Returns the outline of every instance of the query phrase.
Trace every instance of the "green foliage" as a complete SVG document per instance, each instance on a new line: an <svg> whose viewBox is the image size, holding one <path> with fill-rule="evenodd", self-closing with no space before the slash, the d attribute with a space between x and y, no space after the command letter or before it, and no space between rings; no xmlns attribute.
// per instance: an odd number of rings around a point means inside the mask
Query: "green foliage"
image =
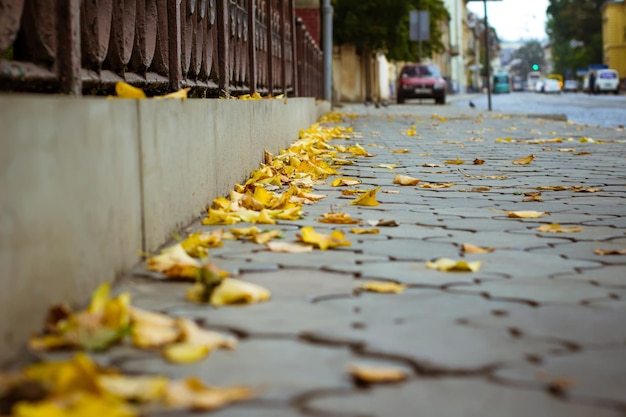
<svg viewBox="0 0 626 417"><path fill-rule="evenodd" d="M537 41L529 41L513 53L513 59L517 58L521 61L512 67L512 70L516 72L521 76L525 78L530 71L534 71L533 65L537 65L540 71L546 67L546 64L544 56L544 51L542 45Z"/></svg>
<svg viewBox="0 0 626 417"><path fill-rule="evenodd" d="M602 45L602 26L601 7L605 0L551 0L547 11L548 15L547 30L552 46L552 52L556 73L563 73L568 69L573 71L578 68L585 68L592 64L602 63L603 58ZM577 45L571 41L582 43Z"/></svg>
<svg viewBox="0 0 626 417"><path fill-rule="evenodd" d="M333 33L334 37L333 42L338 45L347 44L355 45L360 51L367 51L384 50L390 59L412 61L418 60L418 43L409 41L409 11L414 9L430 11L430 41L422 42L422 57L430 57L435 52L441 52L445 48L441 40L442 34L438 23L449 20L449 15L441 0L332 0L334 11Z"/></svg>

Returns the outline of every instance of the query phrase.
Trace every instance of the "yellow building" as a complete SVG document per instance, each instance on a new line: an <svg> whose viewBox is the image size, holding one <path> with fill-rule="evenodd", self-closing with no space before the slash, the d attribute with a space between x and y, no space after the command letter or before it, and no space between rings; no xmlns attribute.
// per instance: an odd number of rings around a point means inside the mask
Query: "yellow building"
<svg viewBox="0 0 626 417"><path fill-rule="evenodd" d="M623 0L609 0L604 3L602 7L602 17L603 21L602 25L603 35L603 61L609 68L617 70L622 80L626 78L626 2Z"/></svg>

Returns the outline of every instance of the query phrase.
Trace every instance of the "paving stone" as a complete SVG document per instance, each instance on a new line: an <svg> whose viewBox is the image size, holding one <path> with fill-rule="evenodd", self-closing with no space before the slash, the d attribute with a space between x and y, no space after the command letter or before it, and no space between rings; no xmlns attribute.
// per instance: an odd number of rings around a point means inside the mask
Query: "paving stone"
<svg viewBox="0 0 626 417"><path fill-rule="evenodd" d="M332 267L327 269L340 272L358 273L362 279L385 279L409 285L443 287L453 284L462 283L472 283L493 280L506 279L506 275L481 271L477 272L466 272L448 273L426 268L425 262L392 261L394 263L386 262L382 263L378 262L369 262L357 265L348 265Z"/></svg>
<svg viewBox="0 0 626 417"><path fill-rule="evenodd" d="M335 325L339 322L352 323L355 319L350 316L352 306L346 298L344 303L329 305L325 303L314 303L293 299L274 299L269 302L255 304L247 306L231 306L215 309L193 304L166 309L166 313L173 316L192 317L201 321L209 327L232 329L238 332L257 336L296 337L303 333L321 329L327 326Z"/></svg>
<svg viewBox="0 0 626 417"><path fill-rule="evenodd" d="M559 274L570 273L590 269L598 268L602 265L596 262L580 260L565 260L559 256L550 255L517 250L496 250L495 252L484 254L473 254L466 257L471 261L479 260L483 261L481 271L494 273L516 278L530 279L539 278L547 278ZM538 244L533 247L539 247L542 245ZM523 268L519 267L523 264Z"/></svg>
<svg viewBox="0 0 626 417"><path fill-rule="evenodd" d="M307 408L321 415L329 415L386 417L402 417L419 415L421 417L447 417L452 416L475 417L497 416L518 417L536 416L541 417L578 417L599 416L606 417L623 415L616 410L572 403L560 400L538 390L525 390L487 383L478 378L440 378L438 379L416 379L400 385L376 387L370 390L339 393L320 394L307 402Z"/></svg>
<svg viewBox="0 0 626 417"><path fill-rule="evenodd" d="M531 233L518 233L517 230L502 230L502 226L498 231L492 226L488 228L483 227L485 221L473 221L469 224L475 224L479 232L472 232L453 230L449 230L448 236L444 237L427 238L431 242L453 243L459 246L464 243L471 243L478 246L522 250L530 248L545 247L551 245L556 245L564 242L564 239L558 237L541 239ZM501 225L501 223L490 221L491 225Z"/></svg>
<svg viewBox="0 0 626 417"><path fill-rule="evenodd" d="M362 249L365 255L374 255L385 256L395 260L424 262L435 258L446 257L454 257L458 255L458 250L453 244L437 243L433 243L418 239L392 239L384 241L378 242L371 247Z"/></svg>
<svg viewBox="0 0 626 417"><path fill-rule="evenodd" d="M599 269L588 270L581 274L574 274L556 275L554 280L571 280L589 282L602 286L623 288L626 289L626 264L619 265L605 266Z"/></svg>
<svg viewBox="0 0 626 417"><path fill-rule="evenodd" d="M482 328L472 328L460 325L448 320L440 320L433 316L433 320L410 319L388 323L368 323L365 328L357 328L340 325L311 332L311 337L317 340L339 343L362 344L366 352L395 357L407 358L427 368L449 371L477 371L493 365L514 361L522 361L529 358L537 358L546 355L562 352L566 349L561 344L545 340L515 338L505 330L497 330Z"/></svg>
<svg viewBox="0 0 626 417"><path fill-rule="evenodd" d="M497 281L490 281L470 286L451 286L450 291L456 292L479 293L495 299L517 300L539 305L546 304L565 304L572 305L585 304L593 300L611 299L616 298L615 291L609 289L596 286L586 282L536 278L532 279L521 279L516 279Z"/></svg>
<svg viewBox="0 0 626 417"><path fill-rule="evenodd" d="M132 373L146 373L163 374L175 379L180 379L195 375L210 385L222 386L233 385L244 385L261 390L258 398L266 400L287 401L303 393L313 390L338 389L351 387L351 382L346 372L347 368L357 359L344 347L330 347L310 344L288 339L246 339L240 341L235 350L217 350L202 361L187 365L183 364L171 364L156 356L149 358L125 361L121 366L122 370Z"/></svg>
<svg viewBox="0 0 626 417"><path fill-rule="evenodd" d="M484 315L467 318L465 325L501 329L506 328L525 336L564 340L585 348L617 344L626 345L626 328L623 324L624 320L624 312L613 310L581 306L559 306L550 305L533 308L524 308L508 309Z"/></svg>
<svg viewBox="0 0 626 417"><path fill-rule="evenodd" d="M546 385L546 374L555 378L564 378L572 382L572 386L566 390L567 397L578 398L605 400L621 404L622 407L626 406L626 346L617 347L604 349L586 350L568 355L547 358L539 367L523 366L504 368L497 371L496 376L505 380L518 383L520 382Z"/></svg>
<svg viewBox="0 0 626 417"><path fill-rule="evenodd" d="M531 227L524 229L514 229L509 232L513 234L529 234L537 236L541 238L564 239L564 238L579 241L600 241L620 238L624 236L624 231L622 230L607 226L587 225L580 223L571 224L555 222L566 228L571 226L580 227L583 229L578 232L569 232L559 233L543 232L537 231L537 228Z"/></svg>
<svg viewBox="0 0 626 417"><path fill-rule="evenodd" d="M186 297L186 292L192 285L194 281L157 280L145 278L124 279L120 285L115 286L115 293L127 292L131 294L132 305L136 307L152 311L160 311L169 307L189 303Z"/></svg>
<svg viewBox="0 0 626 417"><path fill-rule="evenodd" d="M236 403L215 411L206 412L177 410L173 411L165 411L150 413L150 417L257 417L261 416L282 417L303 417L307 416L297 409L287 405L281 406L266 402L251 400L246 402Z"/></svg>
<svg viewBox="0 0 626 417"><path fill-rule="evenodd" d="M263 250L252 254L250 253L231 254L224 257L224 259L238 260L242 261L248 259L265 264L276 264L283 268L331 268L337 265L350 265L364 262L381 261L385 261L389 259L386 255L370 255L358 254L353 252L348 256L347 251L327 250L325 251L317 250L307 253L300 254L278 253Z"/></svg>

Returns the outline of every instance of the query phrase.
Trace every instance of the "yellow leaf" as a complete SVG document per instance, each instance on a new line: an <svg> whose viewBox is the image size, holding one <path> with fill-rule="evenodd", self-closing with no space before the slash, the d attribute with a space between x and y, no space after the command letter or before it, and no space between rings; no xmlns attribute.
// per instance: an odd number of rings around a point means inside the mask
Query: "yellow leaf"
<svg viewBox="0 0 626 417"><path fill-rule="evenodd" d="M349 203L353 205L372 206L378 206L379 202L376 199L376 192L381 188L380 186L374 189L366 191L365 193L358 197L354 200Z"/></svg>
<svg viewBox="0 0 626 417"><path fill-rule="evenodd" d="M110 298L110 287L109 283L103 283L93 292L88 310L89 314L94 314L99 313L103 311L106 304Z"/></svg>
<svg viewBox="0 0 626 417"><path fill-rule="evenodd" d="M207 386L196 378L189 378L185 380L170 382L166 394L165 403L172 407L182 407L191 409L195 411L204 411L217 409L225 406L233 402L249 399L254 395L254 391L249 388L243 386L223 387L225 388Z"/></svg>
<svg viewBox="0 0 626 417"><path fill-rule="evenodd" d="M297 236L302 242L311 244L323 250L340 246L350 246L351 242L345 238L343 233L341 231L337 230L332 231L330 235L315 232L314 227L307 226L300 229L301 234Z"/></svg>
<svg viewBox="0 0 626 417"><path fill-rule="evenodd" d="M354 234L377 234L380 232L379 229L375 228L368 229L360 228L351 228L350 231Z"/></svg>
<svg viewBox="0 0 626 417"><path fill-rule="evenodd" d="M382 293L402 293L406 287L405 285L387 281L368 281L359 287L367 291Z"/></svg>
<svg viewBox="0 0 626 417"><path fill-rule="evenodd" d="M399 368L361 365L352 365L349 369L350 375L359 383L371 384L382 383L391 383L404 381L408 376L406 371Z"/></svg>
<svg viewBox="0 0 626 417"><path fill-rule="evenodd" d="M403 148L401 149L397 149L390 151L393 153L401 153L403 154L410 153L410 150L408 149Z"/></svg>
<svg viewBox="0 0 626 417"><path fill-rule="evenodd" d="M118 97L123 98L128 98L141 99L146 98L145 93L140 89L132 86L124 82L118 81L115 86L116 93Z"/></svg>
<svg viewBox="0 0 626 417"><path fill-rule="evenodd" d="M505 211L508 217L513 218L521 218L528 219L539 218L543 216L545 213L545 215L549 215L549 213L545 212L533 211L528 210L524 211Z"/></svg>
<svg viewBox="0 0 626 417"><path fill-rule="evenodd" d="M607 249L595 248L594 253L601 256L612 255L626 255L626 248L622 249Z"/></svg>
<svg viewBox="0 0 626 417"><path fill-rule="evenodd" d="M210 299L210 304L217 306L221 306L229 304L249 304L266 301L270 298L270 293L267 289L255 284L231 278L226 278L221 283L212 293Z"/></svg>
<svg viewBox="0 0 626 417"><path fill-rule="evenodd" d="M385 168L391 170L395 169L398 165L396 164L379 164L374 166L375 167Z"/></svg>
<svg viewBox="0 0 626 417"><path fill-rule="evenodd" d="M476 254L483 253L490 253L496 250L492 247L482 247L478 246L468 243L463 243L462 246L462 250L466 253Z"/></svg>
<svg viewBox="0 0 626 417"><path fill-rule="evenodd" d="M204 257L208 255L208 248L213 248L222 246L223 244L222 240L223 236L223 229L219 229L211 232L196 232L191 234L184 240L180 242L181 245L187 254L196 258Z"/></svg>
<svg viewBox="0 0 626 417"><path fill-rule="evenodd" d="M98 384L106 391L118 397L124 398L125 400L130 401L143 403L148 402L160 402L164 395L168 382L167 378L163 376L134 376L110 374L100 374L98 377Z"/></svg>
<svg viewBox="0 0 626 417"><path fill-rule="evenodd" d="M460 159L457 157L456 159L452 160L447 160L446 159L445 164L449 164L456 165L464 164L464 161Z"/></svg>
<svg viewBox="0 0 626 417"><path fill-rule="evenodd" d="M313 251L313 247L309 245L305 245L296 243L282 242L275 242L271 241L266 243L266 247L272 252L287 253L305 253Z"/></svg>
<svg viewBox="0 0 626 417"><path fill-rule="evenodd" d="M354 178L343 177L335 179L331 182L331 186L335 187L340 186L353 186L361 183L362 181L358 179Z"/></svg>
<svg viewBox="0 0 626 417"><path fill-rule="evenodd" d="M525 193L525 196L522 201L525 202L541 202L543 201L542 196L540 192L528 192L530 193Z"/></svg>
<svg viewBox="0 0 626 417"><path fill-rule="evenodd" d="M164 357L170 362L182 364L193 363L198 361L206 357L210 353L211 349L209 346L203 345L198 345L190 343L176 343L165 347L162 352Z"/></svg>
<svg viewBox="0 0 626 417"><path fill-rule="evenodd" d="M476 272L480 269L481 265L481 261L469 262L462 260L458 261L447 258L440 258L434 262L428 261L426 264L427 268L441 271L446 272Z"/></svg>
<svg viewBox="0 0 626 417"><path fill-rule="evenodd" d="M425 183L418 185L419 188L434 189L449 188L457 184L453 182L449 182L451 183Z"/></svg>
<svg viewBox="0 0 626 417"><path fill-rule="evenodd" d="M280 229L277 229L269 231L256 235L253 239L256 244L265 244L269 242L271 240L281 235L282 231Z"/></svg>
<svg viewBox="0 0 626 417"><path fill-rule="evenodd" d="M568 189L567 187L563 186L539 186L534 188L537 190L544 191L563 191Z"/></svg>
<svg viewBox="0 0 626 417"><path fill-rule="evenodd" d="M393 179L393 183L396 184L407 186L412 186L417 185L420 181L419 179L404 175L397 174Z"/></svg>
<svg viewBox="0 0 626 417"><path fill-rule="evenodd" d="M170 99L175 98L186 99L188 96L188 92L192 89L189 87L187 87L171 93L160 96L156 96L153 98L158 99Z"/></svg>
<svg viewBox="0 0 626 417"><path fill-rule="evenodd" d="M321 214L321 218L317 220L322 223L343 224L356 224L360 223L360 219L353 219L348 213L340 212L330 212Z"/></svg>
<svg viewBox="0 0 626 417"><path fill-rule="evenodd" d="M529 156L522 157L515 160L513 162L514 165L525 165L529 164L534 160L535 156L536 155L527 155Z"/></svg>
<svg viewBox="0 0 626 417"><path fill-rule="evenodd" d="M557 223L553 223L548 225L543 225L537 228L537 231L541 232L556 233L568 233L581 232L584 228L576 226L567 227L563 227Z"/></svg>
<svg viewBox="0 0 626 417"><path fill-rule="evenodd" d="M147 259L146 264L146 270L161 272L170 277L195 278L201 265L199 261L189 256L181 244L177 244L163 250L161 254Z"/></svg>

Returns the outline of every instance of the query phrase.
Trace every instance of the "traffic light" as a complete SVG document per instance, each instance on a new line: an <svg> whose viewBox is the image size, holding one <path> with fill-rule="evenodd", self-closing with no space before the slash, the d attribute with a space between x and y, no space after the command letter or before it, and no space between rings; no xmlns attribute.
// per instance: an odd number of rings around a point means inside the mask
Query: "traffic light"
<svg viewBox="0 0 626 417"><path fill-rule="evenodd" d="M539 69L539 68L538 64L533 64L532 66L532 70L534 71L538 71Z"/></svg>

